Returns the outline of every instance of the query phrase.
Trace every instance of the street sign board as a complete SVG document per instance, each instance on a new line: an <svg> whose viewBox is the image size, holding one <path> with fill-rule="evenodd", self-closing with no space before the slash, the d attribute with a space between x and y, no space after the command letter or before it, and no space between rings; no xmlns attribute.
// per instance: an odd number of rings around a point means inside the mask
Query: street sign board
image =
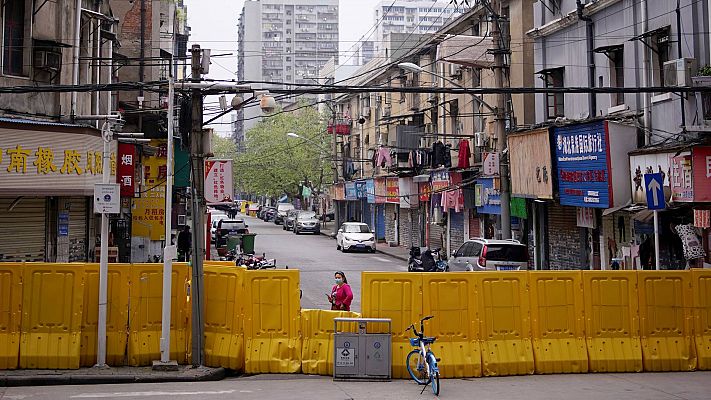
<svg viewBox="0 0 711 400"><path fill-rule="evenodd" d="M94 191L94 209L96 214L120 214L120 184L95 184Z"/></svg>
<svg viewBox="0 0 711 400"><path fill-rule="evenodd" d="M664 180L661 173L655 173L651 174L645 174L644 176L646 192L647 206L649 210L662 210L666 207L663 188L663 184Z"/></svg>

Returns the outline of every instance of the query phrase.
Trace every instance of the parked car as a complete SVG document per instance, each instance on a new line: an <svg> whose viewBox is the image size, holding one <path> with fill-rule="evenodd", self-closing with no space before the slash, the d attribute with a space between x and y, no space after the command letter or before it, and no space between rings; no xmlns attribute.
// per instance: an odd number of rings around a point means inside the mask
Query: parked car
<svg viewBox="0 0 711 400"><path fill-rule="evenodd" d="M294 225L294 223L298 215L301 211L299 210L293 209L295 210L290 210L288 211L283 223L283 230L287 230L288 231L293 229Z"/></svg>
<svg viewBox="0 0 711 400"><path fill-rule="evenodd" d="M274 224L282 224L287 215L288 211L294 209L293 205L289 203L279 203L276 208L276 213L274 219Z"/></svg>
<svg viewBox="0 0 711 400"><path fill-rule="evenodd" d="M316 217L316 213L311 211L302 211L297 215L293 230L295 234L299 234L307 232L315 233L320 235L320 225L319 221Z"/></svg>
<svg viewBox="0 0 711 400"><path fill-rule="evenodd" d="M374 235L367 223L347 222L342 225L338 231L336 236L337 244L337 248L343 252L354 250L367 250L374 253L376 249L376 243Z"/></svg>
<svg viewBox="0 0 711 400"><path fill-rule="evenodd" d="M275 217L277 212L276 208L272 207L271 207L265 212L264 217L264 221L268 222L274 220Z"/></svg>
<svg viewBox="0 0 711 400"><path fill-rule="evenodd" d="M229 234L234 233L238 234L249 233L248 226L244 219L223 219L218 222L216 233L216 247L224 245L226 241L226 238Z"/></svg>
<svg viewBox="0 0 711 400"><path fill-rule="evenodd" d="M214 242L216 240L216 236L217 226L220 220L224 219L228 219L227 215L220 212L216 212L214 211L210 213L211 227L210 232L211 236L211 240Z"/></svg>
<svg viewBox="0 0 711 400"><path fill-rule="evenodd" d="M528 269L528 250L526 246L515 240L505 240L475 239L466 242L453 252L452 257L449 262L449 271L515 271Z"/></svg>
<svg viewBox="0 0 711 400"><path fill-rule="evenodd" d="M263 215L266 210L266 206L259 205L257 210L256 217L260 219L264 218L263 217Z"/></svg>

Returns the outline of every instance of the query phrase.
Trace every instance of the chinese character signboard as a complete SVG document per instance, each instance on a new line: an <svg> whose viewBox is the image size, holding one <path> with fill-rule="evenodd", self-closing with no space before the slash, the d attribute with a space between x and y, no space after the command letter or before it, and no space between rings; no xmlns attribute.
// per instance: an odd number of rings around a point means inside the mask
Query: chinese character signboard
<svg viewBox="0 0 711 400"><path fill-rule="evenodd" d="M369 179L365 181L365 185L367 201L368 203L373 204L376 202L375 193L375 182L373 179Z"/></svg>
<svg viewBox="0 0 711 400"><path fill-rule="evenodd" d="M670 157L670 174L671 198L671 202L692 202L694 199L694 190L692 178L692 156L687 152L679 155Z"/></svg>
<svg viewBox="0 0 711 400"><path fill-rule="evenodd" d="M355 182L346 182L345 185L345 200L357 200L357 195L356 186Z"/></svg>
<svg viewBox="0 0 711 400"><path fill-rule="evenodd" d="M234 190L233 183L232 160L205 160L205 199L208 205L229 204L233 203Z"/></svg>
<svg viewBox="0 0 711 400"><path fill-rule="evenodd" d="M543 199L553 199L553 182L555 178L555 173L552 167L551 140L548 127L526 132L508 135L509 158L512 195L523 197Z"/></svg>
<svg viewBox="0 0 711 400"><path fill-rule="evenodd" d="M398 204L400 203L399 192L399 187L398 178L392 177L388 177L390 178L386 178L386 203Z"/></svg>
<svg viewBox="0 0 711 400"><path fill-rule="evenodd" d="M499 189L495 183L494 178L483 178L481 179L477 179L477 184L475 187L478 192L476 196L480 196L476 201L477 204L481 204L481 206L477 207L477 212L481 214L501 214L501 201Z"/></svg>
<svg viewBox="0 0 711 400"><path fill-rule="evenodd" d="M98 133L88 128L73 133L58 131L47 132L39 130L9 129L2 128L0 132L0 193L11 193L15 195L78 195L93 196L95 183L101 183L104 163L103 148L103 141ZM112 180L116 170L116 146L113 142L109 156Z"/></svg>
<svg viewBox="0 0 711 400"><path fill-rule="evenodd" d="M387 198L386 179L384 178L375 178L375 203L380 204L385 203Z"/></svg>
<svg viewBox="0 0 711 400"><path fill-rule="evenodd" d="M166 148L165 141L152 141L151 145L159 149L154 156L143 157L143 184L140 191L140 197L132 198L132 220L131 231L133 236L148 238L155 241L165 239L165 225L164 227L167 168Z"/></svg>
<svg viewBox="0 0 711 400"><path fill-rule="evenodd" d="M499 166L500 160L499 153L491 152L485 152L483 155L483 164L482 162L483 174L485 176L498 176L500 167Z"/></svg>
<svg viewBox="0 0 711 400"><path fill-rule="evenodd" d="M356 198L359 199L364 199L367 197L366 194L366 181L362 180L355 182Z"/></svg>
<svg viewBox="0 0 711 400"><path fill-rule="evenodd" d="M577 207L577 226L586 228L595 229L596 227L596 222L594 210L593 208Z"/></svg>
<svg viewBox="0 0 711 400"><path fill-rule="evenodd" d="M557 178L561 205L597 208L607 208L626 205L631 199L630 172L630 163L627 154L636 148L636 138L637 132L635 127L610 121L599 121L553 128L553 140L557 165ZM613 153L609 152L611 148L615 149Z"/></svg>
<svg viewBox="0 0 711 400"><path fill-rule="evenodd" d="M711 146L701 146L693 148L692 152L693 164L694 200L697 202L711 202Z"/></svg>
<svg viewBox="0 0 711 400"><path fill-rule="evenodd" d="M97 214L120 214L120 184L96 184L94 194L94 212Z"/></svg>
<svg viewBox="0 0 711 400"><path fill-rule="evenodd" d="M136 147L135 145L124 143L119 143L118 146L117 171L117 181L120 185L121 197L133 197L135 192L135 164L137 160Z"/></svg>

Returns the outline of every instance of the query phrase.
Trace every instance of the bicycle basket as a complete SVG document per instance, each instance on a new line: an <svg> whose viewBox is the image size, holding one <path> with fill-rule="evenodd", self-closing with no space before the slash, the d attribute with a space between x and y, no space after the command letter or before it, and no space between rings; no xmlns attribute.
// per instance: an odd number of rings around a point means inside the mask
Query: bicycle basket
<svg viewBox="0 0 711 400"><path fill-rule="evenodd" d="M420 339L418 338L409 338L411 346L418 347L419 347L420 341Z"/></svg>

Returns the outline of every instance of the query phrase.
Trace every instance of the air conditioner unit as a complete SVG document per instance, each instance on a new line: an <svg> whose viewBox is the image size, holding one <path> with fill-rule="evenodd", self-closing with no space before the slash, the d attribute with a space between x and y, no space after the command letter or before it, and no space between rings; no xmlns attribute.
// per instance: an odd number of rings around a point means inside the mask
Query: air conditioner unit
<svg viewBox="0 0 711 400"><path fill-rule="evenodd" d="M462 68L460 65L456 64L450 64L449 67L449 73L450 77L461 79L462 75Z"/></svg>
<svg viewBox="0 0 711 400"><path fill-rule="evenodd" d="M53 71L58 71L61 67L61 53L57 52L50 51L44 50L35 50L34 55L34 68Z"/></svg>
<svg viewBox="0 0 711 400"><path fill-rule="evenodd" d="M391 107L388 106L383 108L383 117L390 117L391 115L391 111L392 111Z"/></svg>
<svg viewBox="0 0 711 400"><path fill-rule="evenodd" d="M475 146L478 147L485 147L487 146L488 138L486 132L475 132L474 138Z"/></svg>
<svg viewBox="0 0 711 400"><path fill-rule="evenodd" d="M667 87L675 87L690 86L691 82L691 76L697 71L697 63L696 59L690 58L681 58L674 60L668 61L663 64L663 84Z"/></svg>
<svg viewBox="0 0 711 400"><path fill-rule="evenodd" d="M371 114L371 112L370 107L363 107L361 112L361 116L367 118L369 118Z"/></svg>

